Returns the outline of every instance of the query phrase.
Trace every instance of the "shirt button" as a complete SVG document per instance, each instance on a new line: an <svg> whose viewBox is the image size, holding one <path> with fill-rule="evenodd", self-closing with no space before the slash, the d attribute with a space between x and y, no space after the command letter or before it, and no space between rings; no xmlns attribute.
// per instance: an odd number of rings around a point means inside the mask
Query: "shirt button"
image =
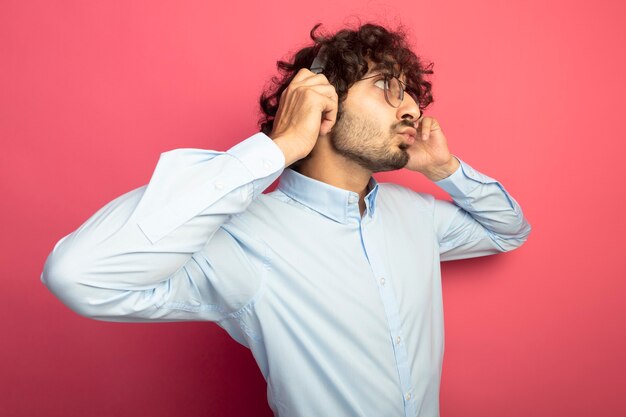
<svg viewBox="0 0 626 417"><path fill-rule="evenodd" d="M221 182L216 182L218 183L214 183L216 184L214 185L217 190L222 190L224 188L224 184Z"/></svg>
<svg viewBox="0 0 626 417"><path fill-rule="evenodd" d="M405 394L405 398L407 402L408 401L411 399L411 393L409 392Z"/></svg>
<svg viewBox="0 0 626 417"><path fill-rule="evenodd" d="M398 336L396 338L396 343L399 344L400 344L401 340L401 338L402 337Z"/></svg>
<svg viewBox="0 0 626 417"><path fill-rule="evenodd" d="M385 285L385 281L386 281L384 277L381 277L379 280L380 284L384 286Z"/></svg>
<svg viewBox="0 0 626 417"><path fill-rule="evenodd" d="M354 195L350 195L348 200L350 204L352 204L356 203L357 199Z"/></svg>

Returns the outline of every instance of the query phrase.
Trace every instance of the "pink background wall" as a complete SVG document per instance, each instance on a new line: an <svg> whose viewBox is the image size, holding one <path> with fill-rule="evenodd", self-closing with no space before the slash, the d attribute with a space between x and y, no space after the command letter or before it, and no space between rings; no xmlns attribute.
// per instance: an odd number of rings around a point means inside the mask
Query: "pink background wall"
<svg viewBox="0 0 626 417"><path fill-rule="evenodd" d="M161 152L183 146L224 150L256 131L257 97L274 70L274 61L306 43L309 29L319 21L333 29L355 15L391 24L400 19L411 31L418 53L435 62L434 92L436 104L429 112L441 121L453 152L481 171L500 180L521 204L534 229L529 242L519 250L499 256L443 264L443 279L446 325L446 349L441 397L443 417L626 416L624 222L625 83L624 1L501 1L473 0L367 2L327 0L299 3L287 0L255 3L225 2L228 6L210 6L208 1L31 1L3 0L0 4L0 222L0 415L5 416L269 416L264 382L249 353L212 323L119 324L91 321L74 314L55 299L39 281L43 263L54 244L111 199L148 181ZM381 177L447 198L442 192L417 174L398 172Z"/></svg>

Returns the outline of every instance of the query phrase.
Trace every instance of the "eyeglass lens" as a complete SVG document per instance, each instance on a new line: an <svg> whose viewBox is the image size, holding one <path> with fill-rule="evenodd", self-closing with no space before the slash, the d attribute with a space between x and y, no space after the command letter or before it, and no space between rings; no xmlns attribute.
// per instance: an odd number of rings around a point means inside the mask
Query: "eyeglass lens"
<svg viewBox="0 0 626 417"><path fill-rule="evenodd" d="M387 76L385 82L385 92L386 98L389 104L394 107L399 107L402 102L403 98L403 88L399 80L395 77Z"/></svg>

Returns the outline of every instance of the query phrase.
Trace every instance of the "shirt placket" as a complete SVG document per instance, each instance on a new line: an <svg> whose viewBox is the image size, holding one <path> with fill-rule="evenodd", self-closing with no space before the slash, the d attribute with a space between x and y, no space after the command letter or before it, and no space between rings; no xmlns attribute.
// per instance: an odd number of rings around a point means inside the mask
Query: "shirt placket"
<svg viewBox="0 0 626 417"><path fill-rule="evenodd" d="M386 316L389 332L390 341L393 350L404 403L405 417L416 417L416 403L410 373L409 358L404 339L404 333L402 328L398 305L391 283L392 278L388 273L382 261L382 247L384 240L380 226L377 227L370 217L366 216L359 222L361 237L366 254L377 285Z"/></svg>

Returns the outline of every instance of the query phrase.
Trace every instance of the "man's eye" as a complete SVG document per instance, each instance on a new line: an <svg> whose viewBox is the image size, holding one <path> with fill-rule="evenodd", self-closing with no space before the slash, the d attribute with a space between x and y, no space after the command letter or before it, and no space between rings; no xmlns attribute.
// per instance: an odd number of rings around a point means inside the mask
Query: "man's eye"
<svg viewBox="0 0 626 417"><path fill-rule="evenodd" d="M387 86L387 82L386 79L383 78L378 80L373 84L379 88L384 90Z"/></svg>

